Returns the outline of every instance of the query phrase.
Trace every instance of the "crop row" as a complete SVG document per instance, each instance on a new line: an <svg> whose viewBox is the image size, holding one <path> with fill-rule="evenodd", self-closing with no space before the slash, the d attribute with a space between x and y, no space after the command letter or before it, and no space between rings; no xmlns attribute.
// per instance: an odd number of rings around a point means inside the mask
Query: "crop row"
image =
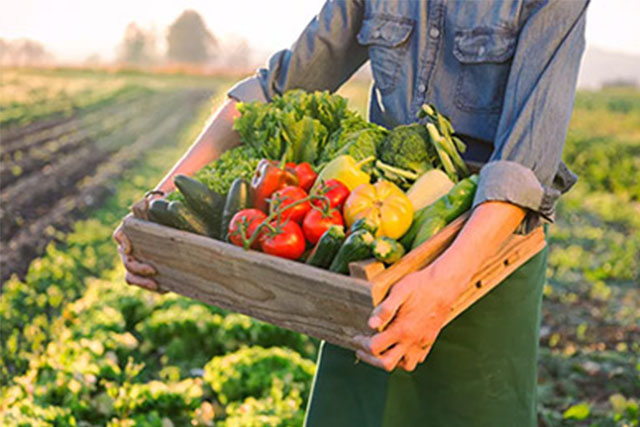
<svg viewBox="0 0 640 427"><path fill-rule="evenodd" d="M76 222L70 234L56 233L58 242L49 244L44 255L32 262L24 279L13 278L5 283L0 308L0 381L0 425L68 425L84 423L117 426L134 425L301 426L311 380L316 343L306 337L170 294L158 295L125 285L110 234L129 204L155 183L196 134L197 126L179 137L169 136L166 141L182 141L179 145L164 143L154 144L153 155L134 154L144 161L113 175L120 177L116 191L90 219ZM540 425L637 426L639 421L640 371L640 292L637 287L640 270L640 206L633 186L640 181L640 166L632 156L639 147L640 94L630 97L585 94L579 97L564 160L581 175L581 182L561 201L557 225L550 228L549 284L545 287L538 392ZM205 118L208 108L203 108L198 123ZM588 141L601 137L600 143Z"/></svg>
<svg viewBox="0 0 640 427"><path fill-rule="evenodd" d="M52 236L47 236L47 230L63 228L72 222L73 218L87 208L98 205L109 192L109 186L143 151L151 149L154 145L167 141L190 117L206 95L206 91L195 90L168 93L146 99L144 106L147 113L132 119L121 129L91 143L82 145L75 151L59 156L46 167L4 189L0 194L2 205L0 219L3 229L3 248L7 248L0 257L3 280L14 272L22 272L34 255L38 253ZM179 110L175 111L175 105L182 105Z"/></svg>
<svg viewBox="0 0 640 427"><path fill-rule="evenodd" d="M240 315L230 314L172 294L158 295L124 285L121 268L116 268L117 255L108 235L130 203L155 182L194 135L193 131L181 136L181 146L161 145L143 163L125 173L114 196L88 220L76 223L73 232L63 237L58 244L50 244L45 255L33 262L24 280L16 277L5 283L4 297L0 304L0 338L6 345L1 349L0 380L8 385L0 390L0 425L68 425L82 421L96 425L214 425L240 426L251 425L300 425L313 371L314 344L309 338L262 323Z"/></svg>

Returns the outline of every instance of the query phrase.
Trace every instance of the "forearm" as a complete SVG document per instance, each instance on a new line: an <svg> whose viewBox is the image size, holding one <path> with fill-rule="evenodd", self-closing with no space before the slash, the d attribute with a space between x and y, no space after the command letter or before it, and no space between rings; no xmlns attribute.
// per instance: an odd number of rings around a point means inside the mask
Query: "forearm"
<svg viewBox="0 0 640 427"><path fill-rule="evenodd" d="M239 115L236 105L236 101L232 99L228 99L214 114L195 141L185 154L173 167L154 189L168 192L174 189L173 176L180 174L191 175L216 158L223 152L238 145L240 142L237 132L232 129L234 119Z"/></svg>
<svg viewBox="0 0 640 427"><path fill-rule="evenodd" d="M436 261L436 268L443 272L444 276L452 278L447 291L451 295L451 300L455 300L463 291L468 282L490 255L495 253L508 237L514 232L525 216L525 210L516 205L505 202L492 201L479 204L473 211L470 218L452 244Z"/></svg>

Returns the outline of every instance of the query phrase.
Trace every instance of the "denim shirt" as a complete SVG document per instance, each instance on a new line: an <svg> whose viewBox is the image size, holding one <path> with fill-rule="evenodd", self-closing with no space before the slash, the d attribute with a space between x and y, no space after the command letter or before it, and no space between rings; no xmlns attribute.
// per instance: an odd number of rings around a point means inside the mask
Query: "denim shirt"
<svg viewBox="0 0 640 427"><path fill-rule="evenodd" d="M433 104L451 119L454 127L470 145L464 159L481 164L478 188L473 206L491 200L506 201L525 208L529 214L518 231L525 232L545 221L553 221L557 198L575 183L576 178L560 160L573 104L577 76L584 45L585 14L588 0L415 0L328 0L320 12L307 26L292 47L275 53L256 75L240 82L230 90L229 96L242 101L267 100L292 88L336 91L365 61L370 60L373 79L370 96L369 120L387 127L414 122L420 106L426 102Z"/></svg>

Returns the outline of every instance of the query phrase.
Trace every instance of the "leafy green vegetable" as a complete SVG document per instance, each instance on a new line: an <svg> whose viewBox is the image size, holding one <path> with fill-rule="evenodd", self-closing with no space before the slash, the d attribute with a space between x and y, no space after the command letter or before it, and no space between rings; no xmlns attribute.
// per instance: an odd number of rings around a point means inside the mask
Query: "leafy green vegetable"
<svg viewBox="0 0 640 427"><path fill-rule="evenodd" d="M328 163L332 159L344 154L349 155L359 162L372 156L376 157L377 147L378 143L384 138L384 133L375 129L364 129L349 133L342 133L342 136L334 139L330 142L335 142L331 147L327 146L328 150L323 153L323 161L321 165ZM363 170L369 173L372 167L370 163L363 165Z"/></svg>
<svg viewBox="0 0 640 427"><path fill-rule="evenodd" d="M221 402L225 404L231 401L243 399L250 396L261 398L268 392L274 380L278 378L285 381L284 388L286 393L293 389L298 389L306 400L314 370L314 364L310 360L302 358L299 354L291 350L277 347L267 348L254 346L244 348L227 355L215 357L205 366L203 378L216 393Z"/></svg>
<svg viewBox="0 0 640 427"><path fill-rule="evenodd" d="M253 148L258 156L273 160L283 159L290 162L303 162L316 163L330 134L338 130L342 119L347 115L347 100L338 95L331 95L328 91L308 93L301 90L293 90L275 98L269 103L254 102L248 103L239 103L237 107L241 114L234 123L234 129L238 131L243 142Z"/></svg>
<svg viewBox="0 0 640 427"><path fill-rule="evenodd" d="M225 152L217 159L207 165L195 174L194 177L205 184L211 189L220 194L226 194L234 180L237 178L243 178L250 181L261 157L252 146L246 145L241 145Z"/></svg>

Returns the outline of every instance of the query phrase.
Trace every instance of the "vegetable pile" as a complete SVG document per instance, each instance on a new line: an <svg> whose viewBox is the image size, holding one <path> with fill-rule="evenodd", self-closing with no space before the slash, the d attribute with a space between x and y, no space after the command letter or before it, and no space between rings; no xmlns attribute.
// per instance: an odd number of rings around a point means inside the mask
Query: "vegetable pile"
<svg viewBox="0 0 640 427"><path fill-rule="evenodd" d="M425 104L418 115L419 123L402 125L390 130L369 122L348 108L345 98L325 92L308 93L294 89L268 103L255 102L237 104L241 115L233 124L244 144L227 152L191 177L179 175L173 179L178 191L166 199L153 200L149 210L150 218L158 223L232 243L243 248L302 262L338 273L349 274L349 263L373 257L387 264L397 262L407 252L429 239L470 207L475 193L478 177L470 175L460 154L465 148L464 143L457 137L449 120L434 107Z"/></svg>

